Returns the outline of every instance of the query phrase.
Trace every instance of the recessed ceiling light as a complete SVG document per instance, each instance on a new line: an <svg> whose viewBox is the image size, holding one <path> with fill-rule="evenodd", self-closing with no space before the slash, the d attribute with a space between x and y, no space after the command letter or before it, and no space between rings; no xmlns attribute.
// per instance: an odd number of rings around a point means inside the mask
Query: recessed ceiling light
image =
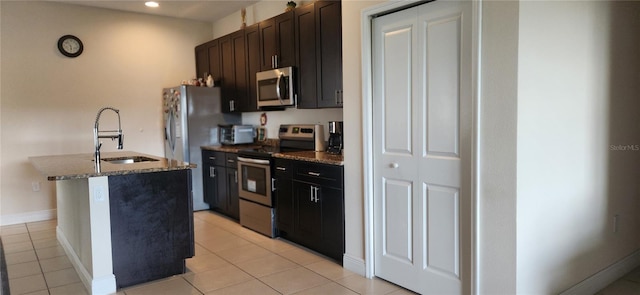
<svg viewBox="0 0 640 295"><path fill-rule="evenodd" d="M159 6L158 2L152 1L147 1L146 3L145 1L145 6L150 7L159 7Z"/></svg>

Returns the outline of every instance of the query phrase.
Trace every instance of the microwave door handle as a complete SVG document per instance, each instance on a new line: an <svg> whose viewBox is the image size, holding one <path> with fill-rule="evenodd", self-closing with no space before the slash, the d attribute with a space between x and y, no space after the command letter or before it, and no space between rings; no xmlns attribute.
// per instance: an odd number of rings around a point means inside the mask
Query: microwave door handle
<svg viewBox="0 0 640 295"><path fill-rule="evenodd" d="M278 96L278 100L279 100L281 105L285 104L284 103L284 101L282 101L282 96L281 85L280 83L282 82L284 75L281 71L279 76L278 74L278 81L276 81L277 86L276 87L276 93Z"/></svg>
<svg viewBox="0 0 640 295"><path fill-rule="evenodd" d="M280 85L281 79L283 76L283 74L281 72L278 76L276 83L276 93L277 97L282 105L282 103L283 103L281 95L281 90Z"/></svg>

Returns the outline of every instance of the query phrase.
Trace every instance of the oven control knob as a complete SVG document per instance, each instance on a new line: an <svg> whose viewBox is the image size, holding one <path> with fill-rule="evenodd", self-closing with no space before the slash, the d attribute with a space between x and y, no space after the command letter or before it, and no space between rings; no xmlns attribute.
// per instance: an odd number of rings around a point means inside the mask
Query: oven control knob
<svg viewBox="0 0 640 295"><path fill-rule="evenodd" d="M393 163L389 164L389 167L392 168L398 168L399 166L399 164L397 163Z"/></svg>

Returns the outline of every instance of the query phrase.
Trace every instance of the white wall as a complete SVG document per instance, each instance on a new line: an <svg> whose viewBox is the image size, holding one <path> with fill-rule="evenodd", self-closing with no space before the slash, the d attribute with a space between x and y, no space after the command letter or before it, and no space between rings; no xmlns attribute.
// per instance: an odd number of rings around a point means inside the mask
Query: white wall
<svg viewBox="0 0 640 295"><path fill-rule="evenodd" d="M518 72L517 209L517 294L557 294L632 253L640 248L639 200L640 150L640 103L638 99L640 75L640 35L640 6L637 2L577 1L561 2L525 1L520 3ZM636 150L616 151L611 145L631 145ZM613 233L613 217L619 214L618 233Z"/></svg>
<svg viewBox="0 0 640 295"><path fill-rule="evenodd" d="M2 68L1 93L1 170L0 194L2 224L28 221L56 213L54 183L46 181L28 162L29 156L93 152L93 125L97 111L104 106L113 106L121 110L125 149L162 156L161 113L161 91L163 87L174 86L195 75L194 46L212 38L210 23L188 21L50 2L20 1L1 1L1 60ZM78 36L84 42L84 54L73 59L62 56L57 49L57 39L66 33ZM115 115L105 113L101 120L101 127L114 127ZM115 144L105 140L102 151L115 151ZM40 192L32 192L32 182L40 182Z"/></svg>
<svg viewBox="0 0 640 295"><path fill-rule="evenodd" d="M479 106L479 163L478 174L479 181L477 205L478 209L478 231L477 235L478 251L478 294L516 294L516 163L517 82L518 26L519 1L482 1L482 47L480 52L482 61Z"/></svg>

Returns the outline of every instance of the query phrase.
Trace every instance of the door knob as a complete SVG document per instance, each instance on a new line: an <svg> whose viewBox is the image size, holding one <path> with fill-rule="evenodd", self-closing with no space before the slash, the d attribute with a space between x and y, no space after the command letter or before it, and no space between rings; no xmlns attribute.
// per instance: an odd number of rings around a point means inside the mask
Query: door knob
<svg viewBox="0 0 640 295"><path fill-rule="evenodd" d="M389 164L389 167L392 168L398 168L399 166L399 164L397 163L393 163Z"/></svg>

